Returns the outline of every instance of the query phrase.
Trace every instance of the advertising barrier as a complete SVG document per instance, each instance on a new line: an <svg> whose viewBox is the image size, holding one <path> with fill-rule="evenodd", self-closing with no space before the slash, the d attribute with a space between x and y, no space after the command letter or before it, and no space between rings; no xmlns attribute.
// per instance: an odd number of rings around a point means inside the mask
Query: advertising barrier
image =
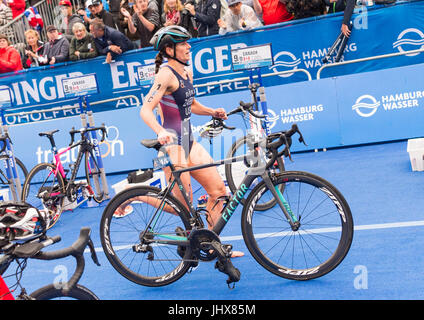
<svg viewBox="0 0 424 320"><path fill-rule="evenodd" d="M272 53L273 65L262 68L262 76L295 69L306 69L315 79L317 71L322 65L322 60L326 55L329 48L340 33L342 14L338 13L283 23L249 31L244 31L189 40L192 50L191 66L196 85L249 76L249 71L245 70L232 71L231 50L244 47L272 43ZM87 74L96 73L98 81L99 93L91 95L90 102L110 99L130 95L134 95L142 99L150 86L140 86L137 82L137 67L153 63L156 52L149 48L127 52L119 56L116 61L106 64L104 56L77 62L69 62L45 67L33 68L11 75L3 75L0 79L0 88L6 86L12 90L15 107L12 113L40 110L40 113L14 115L6 118L8 124L13 125L78 115L78 103L76 99L65 98L61 79ZM353 31L346 48L344 59L350 60L378 55L424 48L424 0L398 3L390 6L360 7L352 17ZM326 69L321 77L330 77L415 64L424 63L424 53ZM238 81L230 83L197 87L197 97L217 95L247 90L247 81ZM269 87L306 80L305 75L299 72L277 75L264 78L264 86ZM127 98L93 107L93 112L99 112L134 107L135 103L131 98ZM43 111L51 108L68 106L75 107L67 110Z"/></svg>
<svg viewBox="0 0 424 320"><path fill-rule="evenodd" d="M294 137L292 151L298 151L337 147L420 137L424 137L424 64L316 80L266 88L270 126L271 132L288 129L293 123L297 123L304 136L307 146L300 144ZM155 150L147 149L140 144L141 139L156 138L152 130L142 121L139 115L140 108L128 108L124 110L116 110L94 113L95 124L106 124L108 135L105 142L100 144L107 173L117 172L152 167L152 159L157 155ZM66 147L70 141L69 130L73 127L77 128L81 127L81 120L77 115L57 121L53 120L29 124L17 125L10 128L10 135L14 144L15 153L29 169L37 163L51 160L50 145L47 139L38 136L38 132L61 129L55 136L57 147ZM225 131L210 144L208 139L202 139L198 133L201 126L210 120L209 117L193 115L192 120L193 131L197 139L213 156L217 160L225 157L232 143L246 132L241 117L235 115L226 121L227 125L238 127L233 131ZM218 95L197 98L202 104L212 107L222 107L229 111L237 107L240 100L249 101L250 92L234 92ZM63 155L61 159L65 164L76 159L76 150Z"/></svg>

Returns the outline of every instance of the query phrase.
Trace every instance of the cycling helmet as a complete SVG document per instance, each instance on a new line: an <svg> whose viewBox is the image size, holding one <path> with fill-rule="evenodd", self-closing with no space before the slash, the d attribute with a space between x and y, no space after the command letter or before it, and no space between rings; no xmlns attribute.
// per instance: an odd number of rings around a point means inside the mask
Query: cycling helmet
<svg viewBox="0 0 424 320"><path fill-rule="evenodd" d="M28 240L36 238L44 234L49 224L49 219L48 214L46 214L42 211L38 211L37 209L26 203L4 202L0 206L0 239L11 241L16 240Z"/></svg>
<svg viewBox="0 0 424 320"><path fill-rule="evenodd" d="M205 124L199 131L200 136L203 138L208 138L210 139L215 137L221 134L224 128L223 123L221 119L213 118L213 119Z"/></svg>
<svg viewBox="0 0 424 320"><path fill-rule="evenodd" d="M160 51L168 45L174 45L177 43L186 41L191 38L191 34L184 28L180 26L172 25L174 26L170 26L164 27L158 30L153 36L150 41L150 44L152 44L155 50Z"/></svg>

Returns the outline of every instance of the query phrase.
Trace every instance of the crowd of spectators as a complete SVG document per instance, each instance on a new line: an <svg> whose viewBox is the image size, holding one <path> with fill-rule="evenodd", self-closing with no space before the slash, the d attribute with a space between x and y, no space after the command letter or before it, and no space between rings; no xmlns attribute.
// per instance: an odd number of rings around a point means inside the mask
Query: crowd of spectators
<svg viewBox="0 0 424 320"><path fill-rule="evenodd" d="M183 26L195 37L202 37L241 30L245 30L292 20L325 14L344 11L344 17L341 29L347 36L351 35L347 25L357 1L353 0L77 0L76 6L69 0L49 0L57 1L64 22L60 26L50 25L46 27L47 41L42 42L38 31L32 29L25 31L26 46L23 56L10 44L10 30L3 28L0 38L0 73L15 71L25 68L47 65L68 61L76 61L103 55L107 64L124 52L132 49L149 47L151 37L161 26L178 25ZM25 0L0 0L0 28L25 10ZM377 2L394 2L397 0L373 0Z"/></svg>

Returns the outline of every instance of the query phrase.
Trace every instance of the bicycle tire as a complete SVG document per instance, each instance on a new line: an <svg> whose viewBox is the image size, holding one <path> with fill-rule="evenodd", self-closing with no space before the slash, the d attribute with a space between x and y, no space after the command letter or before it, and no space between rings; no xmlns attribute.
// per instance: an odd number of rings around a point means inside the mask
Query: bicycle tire
<svg viewBox="0 0 424 320"><path fill-rule="evenodd" d="M241 182L250 166L246 160L237 162L225 164L225 174L227 181L228 186L232 194L236 192ZM244 136L235 141L231 147L227 155L227 158L231 158L236 156L238 150L241 150L241 154L245 154L250 151L251 144L248 143L248 137ZM269 209L273 207L276 203L275 199L271 199L270 201L262 203L257 203L255 209L259 211L264 211ZM285 172L284 160L281 158L277 159L278 169L279 172ZM244 207L246 202L246 198L244 198L240 201ZM258 182L254 182L252 185L251 190Z"/></svg>
<svg viewBox="0 0 424 320"><path fill-rule="evenodd" d="M33 292L30 296L36 300L52 300L58 298L68 298L66 299L72 298L78 300L100 300L92 291L85 287L81 285L77 284L71 289L67 295L63 295L62 289L54 287L53 283L37 290Z"/></svg>
<svg viewBox="0 0 424 320"><path fill-rule="evenodd" d="M23 187L21 200L28 203L40 210L48 209L50 216L50 223L48 229L52 227L59 219L63 209L64 196L65 190L65 182L60 174L55 175L50 173L56 171L56 165L49 163L40 163L33 168L29 173ZM55 192L60 194L56 197L47 199L48 200L42 200L38 195L42 187L45 190L49 190L49 192L55 188ZM52 178L48 181L47 181L50 177Z"/></svg>
<svg viewBox="0 0 424 320"><path fill-rule="evenodd" d="M100 203L104 200L105 194L103 190L103 186L101 178L101 173L96 161L91 161L91 156L90 152L85 152L85 172L87 184L88 184L93 192L92 198L95 202Z"/></svg>
<svg viewBox="0 0 424 320"><path fill-rule="evenodd" d="M28 176L28 172L25 166L21 160L19 158L15 157L15 161L17 166L18 171L17 171L21 184L22 187L24 183L27 176ZM4 155L0 155L0 161L8 160L8 156ZM8 184L4 184L0 182L0 188L8 187ZM3 181L3 179L0 179L0 181ZM4 177L5 179L7 178L5 177Z"/></svg>
<svg viewBox="0 0 424 320"><path fill-rule="evenodd" d="M274 187L284 183L284 190L283 197L287 202L300 223L300 227L297 231L293 231L278 205L265 212L255 212L255 202L263 196L272 197L271 193L263 181L255 187L250 194L242 213L242 232L245 243L255 260L270 272L284 278L295 280L307 280L320 277L330 272L340 264L349 251L353 237L353 221L351 211L348 204L342 194L331 184L322 178L307 172L289 171L274 175L273 180Z"/></svg>
<svg viewBox="0 0 424 320"><path fill-rule="evenodd" d="M148 209L157 209L136 197L149 197L161 200L161 189L148 186L137 186L122 191L112 198L104 210L100 224L100 235L102 246L107 258L114 268L124 277L137 284L152 287L165 286L179 279L187 272L191 265L192 257L191 249L187 246L182 258L177 252L179 248L175 245L162 244L149 246L151 251L141 252L135 252L134 247L140 244L140 234L146 229L147 224L154 212L146 213ZM180 214L176 215L165 212L157 219L155 229L169 235L176 235L175 228L182 227L186 230L190 230L189 215L186 208L176 199L171 195L167 195L165 202ZM113 215L119 207L125 205L125 209L132 209L131 213L123 217L117 218ZM156 236L152 231L151 240ZM164 274L159 274L162 270Z"/></svg>

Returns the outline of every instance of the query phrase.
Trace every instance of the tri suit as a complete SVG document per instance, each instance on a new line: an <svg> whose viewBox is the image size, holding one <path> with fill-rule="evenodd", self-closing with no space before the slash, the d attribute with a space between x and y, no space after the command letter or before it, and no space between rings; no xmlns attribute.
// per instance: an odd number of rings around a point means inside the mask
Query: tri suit
<svg viewBox="0 0 424 320"><path fill-rule="evenodd" d="M191 106L193 102L195 94L195 90L187 74L187 79L185 79L169 65L166 65L174 74L178 80L179 84L178 89L168 95L164 95L160 100L160 104L163 120L162 126L167 130L176 134L177 138L177 143L183 147L186 157L188 157L192 147L194 140L190 122L191 114Z"/></svg>

